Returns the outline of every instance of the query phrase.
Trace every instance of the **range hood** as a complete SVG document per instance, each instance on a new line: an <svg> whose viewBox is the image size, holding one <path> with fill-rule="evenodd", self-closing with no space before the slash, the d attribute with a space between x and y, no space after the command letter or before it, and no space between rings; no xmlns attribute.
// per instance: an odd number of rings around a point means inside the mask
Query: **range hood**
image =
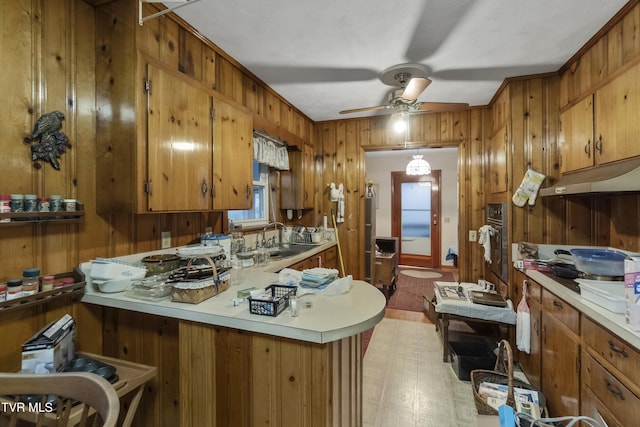
<svg viewBox="0 0 640 427"><path fill-rule="evenodd" d="M575 172L564 174L556 184L550 187L540 189L540 196L544 197L577 194L602 193L633 192L640 192L640 157L624 161Z"/></svg>

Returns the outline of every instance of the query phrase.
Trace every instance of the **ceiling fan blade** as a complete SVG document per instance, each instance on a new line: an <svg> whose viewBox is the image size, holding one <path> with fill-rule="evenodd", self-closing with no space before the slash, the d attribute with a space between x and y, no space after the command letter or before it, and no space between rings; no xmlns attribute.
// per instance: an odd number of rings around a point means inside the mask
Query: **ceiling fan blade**
<svg viewBox="0 0 640 427"><path fill-rule="evenodd" d="M464 111L468 109L469 105L465 103L449 103L427 102L422 102L415 105L415 110L423 112L451 112Z"/></svg>
<svg viewBox="0 0 640 427"><path fill-rule="evenodd" d="M430 85L432 81L427 78L412 78L407 85L403 92L401 96L403 99L410 100L416 100L423 91Z"/></svg>
<svg viewBox="0 0 640 427"><path fill-rule="evenodd" d="M361 112L378 110L390 108L389 106L377 106L373 107L368 107L352 109L347 110L343 110L338 113L342 114L347 114Z"/></svg>

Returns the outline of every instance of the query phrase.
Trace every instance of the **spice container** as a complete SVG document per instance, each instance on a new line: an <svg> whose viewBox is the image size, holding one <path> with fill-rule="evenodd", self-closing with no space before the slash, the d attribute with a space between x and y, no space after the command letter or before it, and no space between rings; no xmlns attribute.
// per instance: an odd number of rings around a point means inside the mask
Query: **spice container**
<svg viewBox="0 0 640 427"><path fill-rule="evenodd" d="M41 291L48 291L53 289L54 287L54 276L50 275L42 276Z"/></svg>
<svg viewBox="0 0 640 427"><path fill-rule="evenodd" d="M10 195L6 194L0 194L0 213L7 213L11 212L10 199ZM12 220L9 218L1 218L0 222L9 222Z"/></svg>
<svg viewBox="0 0 640 427"><path fill-rule="evenodd" d="M49 210L52 212L58 212L62 211L62 199L60 195L51 195L49 201Z"/></svg>
<svg viewBox="0 0 640 427"><path fill-rule="evenodd" d="M28 268L23 270L22 289L22 296L27 296L35 294L39 291L39 278L40 272L39 268Z"/></svg>
<svg viewBox="0 0 640 427"><path fill-rule="evenodd" d="M23 212L24 210L24 196L21 194L11 194L10 197L10 204L11 212Z"/></svg>
<svg viewBox="0 0 640 427"><path fill-rule="evenodd" d="M38 198L38 211L43 212L48 212L50 209L50 204L49 200L51 200L47 197L40 197L42 198Z"/></svg>
<svg viewBox="0 0 640 427"><path fill-rule="evenodd" d="M6 282L7 284L6 299L7 301L22 297L22 279L11 279Z"/></svg>
<svg viewBox="0 0 640 427"><path fill-rule="evenodd" d="M7 286L6 282L2 282L1 284L0 282L0 302L2 302L6 301L6 298Z"/></svg>
<svg viewBox="0 0 640 427"><path fill-rule="evenodd" d="M77 204L75 199L64 199L63 204L63 210L67 212L72 212L76 211L76 204Z"/></svg>
<svg viewBox="0 0 640 427"><path fill-rule="evenodd" d="M27 212L33 212L37 211L37 195L31 194L26 194L24 197L24 211Z"/></svg>
<svg viewBox="0 0 640 427"><path fill-rule="evenodd" d="M60 281L54 283L54 288L56 288L74 284L75 282L73 278L69 277L65 277Z"/></svg>

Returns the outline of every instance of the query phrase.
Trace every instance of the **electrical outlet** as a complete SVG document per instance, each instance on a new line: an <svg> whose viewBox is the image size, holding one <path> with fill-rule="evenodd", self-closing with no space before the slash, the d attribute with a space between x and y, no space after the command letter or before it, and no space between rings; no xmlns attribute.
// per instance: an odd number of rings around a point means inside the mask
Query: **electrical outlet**
<svg viewBox="0 0 640 427"><path fill-rule="evenodd" d="M477 241L477 231L475 230L469 230L469 241L473 242Z"/></svg>
<svg viewBox="0 0 640 427"><path fill-rule="evenodd" d="M212 228L213 227L209 226L205 228L205 234L212 234Z"/></svg>
<svg viewBox="0 0 640 427"><path fill-rule="evenodd" d="M161 233L161 248L163 249L170 248L171 246L171 232L169 231L165 231Z"/></svg>

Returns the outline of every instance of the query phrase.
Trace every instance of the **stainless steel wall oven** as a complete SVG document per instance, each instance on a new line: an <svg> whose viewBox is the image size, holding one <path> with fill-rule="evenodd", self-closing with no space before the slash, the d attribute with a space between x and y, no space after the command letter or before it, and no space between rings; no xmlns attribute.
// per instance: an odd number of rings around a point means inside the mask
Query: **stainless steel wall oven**
<svg viewBox="0 0 640 427"><path fill-rule="evenodd" d="M490 235L491 249L491 264L488 265L490 270L497 275L500 279L506 283L508 279L508 228L507 207L506 203L487 204L487 224L493 227L496 231Z"/></svg>

